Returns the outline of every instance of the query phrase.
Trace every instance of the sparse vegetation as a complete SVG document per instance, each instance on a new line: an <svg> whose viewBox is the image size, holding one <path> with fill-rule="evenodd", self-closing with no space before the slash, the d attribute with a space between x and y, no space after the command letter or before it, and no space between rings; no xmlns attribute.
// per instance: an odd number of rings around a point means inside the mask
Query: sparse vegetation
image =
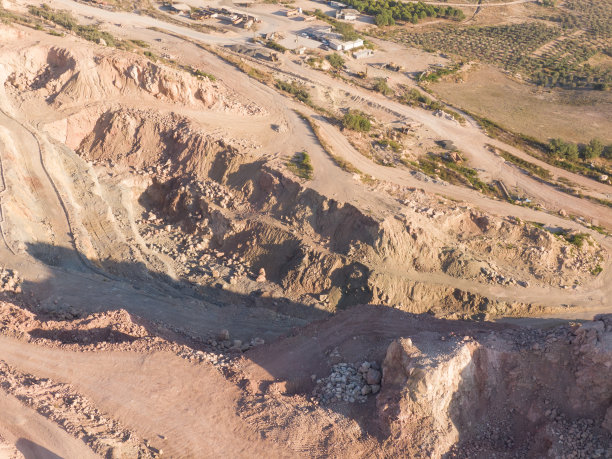
<svg viewBox="0 0 612 459"><path fill-rule="evenodd" d="M388 96L394 94L394 92L389 86L384 78L377 78L374 84L374 89L378 92L383 94L384 95Z"/></svg>
<svg viewBox="0 0 612 459"><path fill-rule="evenodd" d="M485 194L496 196L498 192L496 188L486 183L479 179L477 171L467 166L453 162L448 156L441 156L431 153L426 156L422 156L416 161L401 160L403 164L411 168L419 170L430 176L453 184L457 184L471 187Z"/></svg>
<svg viewBox="0 0 612 459"><path fill-rule="evenodd" d="M149 48L149 44L146 42L142 40L136 39L130 39L129 42L130 42L136 46L143 48Z"/></svg>
<svg viewBox="0 0 612 459"><path fill-rule="evenodd" d="M342 68L344 66L345 62L344 58L339 54L337 53L332 53L334 54L327 55L326 58L327 60L333 68L338 69Z"/></svg>
<svg viewBox="0 0 612 459"><path fill-rule="evenodd" d="M421 81L434 82L439 81L442 77L456 73L461 67L463 63L456 63L458 64L453 64L447 67L437 67L431 70L425 71L419 74L417 78Z"/></svg>
<svg viewBox="0 0 612 459"><path fill-rule="evenodd" d="M302 102L310 102L310 94L304 86L292 81L293 82L286 82L282 80L276 80L275 86L279 89L288 93L294 96L298 100Z"/></svg>
<svg viewBox="0 0 612 459"><path fill-rule="evenodd" d="M343 170L349 173L358 174L362 177L362 181L366 176L352 164L334 153L331 147L322 137L319 126L314 121L312 118L300 112L295 111L299 116L308 123L320 144L324 150L334 162L337 165Z"/></svg>
<svg viewBox="0 0 612 459"><path fill-rule="evenodd" d="M385 148L390 148L393 152L398 153L402 150L402 147L400 143L394 140L390 139L383 139L378 142L379 145Z"/></svg>
<svg viewBox="0 0 612 459"><path fill-rule="evenodd" d="M93 42L122 49L130 49L132 46L130 42L117 39L109 33L101 30L97 25L80 25L77 21L68 11L58 11L51 8L46 4L43 3L40 7L32 6L29 7L30 14L44 19L60 26L67 30L71 31L83 39Z"/></svg>
<svg viewBox="0 0 612 459"><path fill-rule="evenodd" d="M505 160L510 162L525 170L529 173L537 176L543 179L547 180L551 178L551 173L546 169L516 156L504 150L498 150L497 151Z"/></svg>
<svg viewBox="0 0 612 459"><path fill-rule="evenodd" d="M481 126L489 136L500 139L507 143L517 147L529 154L554 166L598 180L600 175L603 174L609 175L609 171L594 164L588 164L580 160L580 151L578 145L559 139L553 139L547 144L531 137L509 131L491 120L472 114L470 114Z"/></svg>
<svg viewBox="0 0 612 459"><path fill-rule="evenodd" d="M433 111L440 110L452 116L457 121L463 125L466 121L464 116L457 112L449 108L441 102L433 100L428 96L422 93L417 89L414 88L410 89L404 87L402 93L396 98L402 103L411 106L419 106L424 109Z"/></svg>
<svg viewBox="0 0 612 459"><path fill-rule="evenodd" d="M200 79L207 79L211 81L216 81L216 77L213 75L194 68L192 67L188 67L187 70L193 75Z"/></svg>
<svg viewBox="0 0 612 459"><path fill-rule="evenodd" d="M310 157L306 151L296 153L292 159L288 163L288 167L298 176L306 180L311 180L313 176L314 169L312 165Z"/></svg>
<svg viewBox="0 0 612 459"><path fill-rule="evenodd" d="M375 180L371 176L364 174L351 163L347 161L343 158L335 154L331 147L321 135L321 131L318 126L311 117L296 111L299 117L306 121L325 152L338 167L349 174L358 174L363 182L372 184Z"/></svg>
<svg viewBox="0 0 612 459"><path fill-rule="evenodd" d="M366 132L370 131L371 127L371 122L368 116L361 112L354 110L349 110L344 116L342 123L345 128L353 130L359 132Z"/></svg>
<svg viewBox="0 0 612 459"><path fill-rule="evenodd" d="M320 68L321 65L324 61L322 57L318 56L310 56L306 61L307 64L314 68Z"/></svg>

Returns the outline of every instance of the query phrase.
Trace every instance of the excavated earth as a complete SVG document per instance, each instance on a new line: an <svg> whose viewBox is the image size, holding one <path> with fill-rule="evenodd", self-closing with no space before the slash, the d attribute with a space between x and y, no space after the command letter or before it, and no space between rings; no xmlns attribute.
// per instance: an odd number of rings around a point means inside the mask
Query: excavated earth
<svg viewBox="0 0 612 459"><path fill-rule="evenodd" d="M223 79L198 78L181 69L157 63L138 55L3 24L0 28L0 222L2 237L0 273L0 457L199 457L207 456L512 457L612 458L612 315L602 315L580 324L541 320L536 328L482 320L503 317L528 318L567 310L565 303L527 300L530 291L602 289L598 270L607 273L611 257L601 241L589 234L571 244L573 233L483 212L476 207L415 189L390 190L363 185L352 200L341 201L294 175L286 164L297 148L293 138L269 126L293 126L295 114L264 101L257 89L251 94ZM333 179L355 188L355 178L339 170ZM379 209L364 204L380 197Z"/></svg>

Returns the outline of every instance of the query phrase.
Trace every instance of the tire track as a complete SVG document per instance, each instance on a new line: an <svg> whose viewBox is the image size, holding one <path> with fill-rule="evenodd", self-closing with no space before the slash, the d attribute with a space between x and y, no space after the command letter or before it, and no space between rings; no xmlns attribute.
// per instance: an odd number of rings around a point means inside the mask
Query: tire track
<svg viewBox="0 0 612 459"><path fill-rule="evenodd" d="M14 255L16 254L15 252L8 242L3 223L5 223L5 213L2 204L2 198L7 189L7 187L4 173L4 169L2 159L2 153L0 150L0 233L4 243L10 252Z"/></svg>

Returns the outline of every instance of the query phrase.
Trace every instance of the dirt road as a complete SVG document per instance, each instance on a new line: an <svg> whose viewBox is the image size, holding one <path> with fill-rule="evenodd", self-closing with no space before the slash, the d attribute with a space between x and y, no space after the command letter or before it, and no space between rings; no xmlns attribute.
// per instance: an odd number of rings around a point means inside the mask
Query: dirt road
<svg viewBox="0 0 612 459"><path fill-rule="evenodd" d="M388 196L371 191L350 174L339 170L321 147L308 126L292 109L308 111L303 105L289 100L274 90L259 83L203 50L184 42L180 45L188 57L187 63L207 62L208 69L229 85L237 94L266 108L269 114L256 120L229 122L227 129L243 136L253 136L267 147L261 151L265 158L277 157L278 161L294 152L306 150L310 153L316 174L309 186L326 196L367 208L382 216L396 213L401 206ZM564 209L595 218L601 210L600 206L574 198L569 198L553 189L521 174L488 151L484 145L491 140L473 126L463 127L454 122L436 117L427 112L397 104L383 97L334 80L322 73L286 62L283 71L298 74L318 85L335 85L375 108L402 118L414 119L425 124L440 137L452 139L462 150L472 152L487 172L494 171L490 178L503 177L507 181L512 177L518 187L523 187L548 202L553 209L563 203ZM98 300L86 305L89 310L98 310L106 304L119 304L138 314L179 326L197 333L209 333L222 328L230 328L232 332L249 338L266 331L267 314L262 311L261 321L251 318L229 322L218 307L205 304L182 292L168 290L152 283L144 289L175 297L169 300L152 293L148 296L117 280L109 279L116 288L110 291L96 287L93 277L87 288L102 292ZM337 128L319 118L322 133L337 154L349 161L363 172L383 181L419 188L470 203L474 206L497 215L513 215L525 220L541 222L548 225L584 230L580 225L549 214L490 199L471 189L416 180L407 170L378 165L358 153ZM609 269L604 269L604 274L597 277L590 285L569 291L561 288L537 289L495 288L471 281L459 282L467 290L507 300L542 301L546 304L573 304L582 308L602 308L610 296ZM83 302L78 297L79 289L72 284L78 274L63 276L46 269L34 272L23 258L18 264L31 280L51 277L53 282L32 282L41 286L31 288L52 298L78 305ZM267 331L271 337L291 327L291 320L275 322ZM442 285L457 285L458 279L448 276L440 276L435 280ZM99 238L98 245L111 252L113 237ZM193 115L204 124L215 122L208 114ZM271 125L286 125L289 131L279 134L274 132ZM240 318L243 299L239 299L232 314ZM205 311L208 318L206 323L192 319ZM612 216L603 214L599 224L612 220ZM595 237L608 248L610 244L597 233ZM61 247L70 247L70 240L67 236ZM418 273L414 273L414 280L422 280ZM102 215L106 212L101 208L96 214ZM30 151L35 145L22 148ZM172 37L179 45L182 40ZM93 235L104 233L88 231Z"/></svg>
<svg viewBox="0 0 612 459"><path fill-rule="evenodd" d="M124 425L135 430L170 457L218 457L227 456L245 458L254 457L291 457L291 453L283 449L282 445L274 445L261 439L235 412L239 394L239 389L228 383L214 368L203 365L194 366L169 353L158 353L147 355L128 352L98 353L78 353L38 347L0 336L0 354L5 362L21 371L73 385L79 393L91 400L96 407ZM52 450L62 437L58 435L57 430L46 435ZM70 454L66 457L91 457L91 455ZM10 403L0 393L0 403ZM70 451L71 442L66 442L64 450Z"/></svg>
<svg viewBox="0 0 612 459"><path fill-rule="evenodd" d="M25 458L42 459L49 459L58 457L92 459L100 457L91 451L81 440L73 438L59 426L28 407L24 407L22 403L15 398L0 391L0 436L10 443L16 445L17 450L21 452ZM0 448L0 457L4 458L2 450Z"/></svg>
<svg viewBox="0 0 612 459"><path fill-rule="evenodd" d="M570 213L597 220L601 226L612 227L612 213L601 206L575 198L530 178L511 165L507 165L503 159L493 154L485 145L490 144L503 149L552 171L555 176L566 178L587 189L583 192L605 199L612 193L612 187L544 164L515 148L486 136L473 121L466 126L460 126L455 122L435 117L430 112L406 106L390 100L384 96L372 93L330 77L322 72L294 64L291 59L283 58L287 72L326 87L331 86L351 92L363 100L392 111L400 118L404 117L422 123L443 138L451 139L468 157L472 166L483 171L480 176L486 180L502 179L531 196L536 196L545 202L546 207L556 210L563 208ZM181 27L148 17L140 16L125 12L111 12L68 0L53 0L52 4L62 8L73 8L77 13L91 15L101 20L122 24L125 29L132 29L136 35L149 35L148 31L137 31L142 27L154 27L210 44L224 44L243 43L248 41L248 37L232 37L201 33L185 27Z"/></svg>

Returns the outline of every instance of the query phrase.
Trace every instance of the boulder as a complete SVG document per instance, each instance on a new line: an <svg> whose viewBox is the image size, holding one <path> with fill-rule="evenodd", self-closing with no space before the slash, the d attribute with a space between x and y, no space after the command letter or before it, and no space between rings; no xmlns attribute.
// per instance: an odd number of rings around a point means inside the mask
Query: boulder
<svg viewBox="0 0 612 459"><path fill-rule="evenodd" d="M217 340L221 341L225 341L229 340L230 336L229 331L226 329L222 330L221 330L217 336Z"/></svg>
<svg viewBox="0 0 612 459"><path fill-rule="evenodd" d="M382 376L381 372L372 368L370 368L366 374L365 376L366 382L370 385L376 385L380 383L382 378Z"/></svg>

